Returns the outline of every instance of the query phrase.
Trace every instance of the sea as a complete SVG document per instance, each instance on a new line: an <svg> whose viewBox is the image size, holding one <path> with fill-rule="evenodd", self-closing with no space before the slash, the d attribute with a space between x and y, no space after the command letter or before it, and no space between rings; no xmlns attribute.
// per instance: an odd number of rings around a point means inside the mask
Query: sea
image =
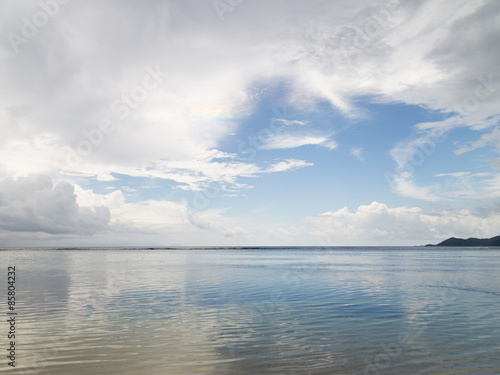
<svg viewBox="0 0 500 375"><path fill-rule="evenodd" d="M320 248L316 247L216 248L106 248L20 248L0 250L0 350L0 374L107 375L113 374L190 375L257 375L270 374L293 375L339 374L352 375L372 374L417 375L500 374L500 248L356 247Z"/></svg>

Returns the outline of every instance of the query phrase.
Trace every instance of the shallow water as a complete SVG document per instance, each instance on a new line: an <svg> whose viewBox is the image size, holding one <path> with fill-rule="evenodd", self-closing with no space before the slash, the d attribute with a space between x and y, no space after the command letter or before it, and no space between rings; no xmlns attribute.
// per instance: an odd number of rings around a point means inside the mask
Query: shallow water
<svg viewBox="0 0 500 375"><path fill-rule="evenodd" d="M7 296L7 266L16 266L16 368L9 367L5 355L0 361L0 373L19 374L283 374L399 374L500 374L500 250L417 248L406 249L358 248L322 250L303 249L135 250L106 249L80 250L31 249L0 251L1 276ZM7 305L3 303L0 346L5 354L8 348Z"/></svg>

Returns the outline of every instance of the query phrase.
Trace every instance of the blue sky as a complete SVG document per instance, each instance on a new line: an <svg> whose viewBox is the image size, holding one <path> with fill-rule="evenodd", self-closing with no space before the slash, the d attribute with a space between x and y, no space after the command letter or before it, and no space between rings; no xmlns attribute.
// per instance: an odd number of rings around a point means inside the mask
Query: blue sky
<svg viewBox="0 0 500 375"><path fill-rule="evenodd" d="M0 239L3 246L130 245L418 245L438 242L449 237L488 237L499 234L500 228L500 93L500 5L494 1L283 1L107 1L44 1L37 3L8 3L0 19L3 41L0 47Z"/></svg>

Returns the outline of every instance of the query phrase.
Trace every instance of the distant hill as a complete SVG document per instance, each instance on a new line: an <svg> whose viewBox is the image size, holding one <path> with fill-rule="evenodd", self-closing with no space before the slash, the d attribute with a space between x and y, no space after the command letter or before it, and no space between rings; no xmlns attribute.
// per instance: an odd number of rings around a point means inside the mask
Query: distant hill
<svg viewBox="0 0 500 375"><path fill-rule="evenodd" d="M445 240L441 242L436 245L426 245L429 246L439 246L462 247L487 247L500 246L500 235L487 239L472 238L464 239L452 237Z"/></svg>

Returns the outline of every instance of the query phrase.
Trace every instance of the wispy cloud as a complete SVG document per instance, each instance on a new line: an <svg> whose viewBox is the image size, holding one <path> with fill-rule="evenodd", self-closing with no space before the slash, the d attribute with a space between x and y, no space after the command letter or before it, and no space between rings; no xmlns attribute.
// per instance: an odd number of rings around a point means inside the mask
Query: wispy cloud
<svg viewBox="0 0 500 375"><path fill-rule="evenodd" d="M301 126L305 126L309 125L309 121L291 120L289 120L281 118L277 118L273 121L276 122L281 123L286 126L297 126L295 125Z"/></svg>
<svg viewBox="0 0 500 375"><path fill-rule="evenodd" d="M359 147L353 147L351 151L351 155L357 158L358 160L363 161L364 161L363 148Z"/></svg>
<svg viewBox="0 0 500 375"><path fill-rule="evenodd" d="M436 189L437 183L433 186L419 186L415 183L413 175L409 173L402 173L394 176L392 188L393 192L402 196L412 198L419 199L427 201L437 201L444 198L439 195L439 189Z"/></svg>
<svg viewBox="0 0 500 375"><path fill-rule="evenodd" d="M444 177L448 176L455 177L464 177L469 176L472 174L469 172L453 172L451 173L444 173L434 174L435 177Z"/></svg>
<svg viewBox="0 0 500 375"><path fill-rule="evenodd" d="M395 173L387 173L388 180L393 192L402 196L430 201L436 201L440 199L440 190L435 184L432 186L418 186L415 180L415 171L431 157L437 147L444 139L444 129L438 133L427 130L423 134L416 138L408 141L398 143L394 148L390 150L390 155L396 163L396 168Z"/></svg>
<svg viewBox="0 0 500 375"><path fill-rule="evenodd" d="M268 150L277 149L284 149L295 148L308 145L322 145L330 149L336 148L336 143L328 137L326 136L303 135L295 134L278 133L267 139L266 142L262 145L262 149Z"/></svg>
<svg viewBox="0 0 500 375"><path fill-rule="evenodd" d="M287 160L273 164L264 171L268 173L281 172L282 172L290 170L293 170L313 165L313 163L306 162L302 160L288 159Z"/></svg>
<svg viewBox="0 0 500 375"><path fill-rule="evenodd" d="M461 147L454 152L458 155L478 149L483 147L490 146L494 146L499 153L500 151L500 127L496 127L490 132L482 135L479 140L470 143Z"/></svg>

